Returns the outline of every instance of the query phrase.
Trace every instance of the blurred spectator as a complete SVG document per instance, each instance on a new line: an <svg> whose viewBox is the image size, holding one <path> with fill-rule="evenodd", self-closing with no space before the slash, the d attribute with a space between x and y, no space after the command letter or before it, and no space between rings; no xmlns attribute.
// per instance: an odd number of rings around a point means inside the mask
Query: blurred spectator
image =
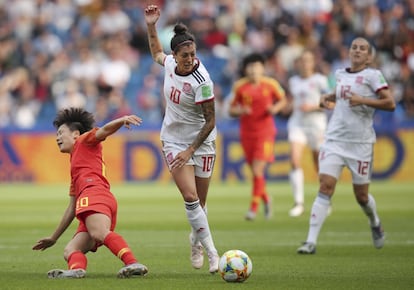
<svg viewBox="0 0 414 290"><path fill-rule="evenodd" d="M49 108L57 108L57 102L67 91L66 85L73 79L78 82L78 92L84 96L84 106L95 108L100 120L108 120L108 116L119 109L123 110L131 104L139 110L154 112L150 117L155 123L162 104L162 91L146 87L156 79L157 83L162 82L157 73L151 72L145 26L142 15L148 0L0 0L0 128L43 125L56 113ZM266 71L286 87L288 78L293 72L293 61L305 48L316 52L320 69L329 76L338 67L347 66L347 48L351 40L357 36L369 38L377 52L377 64L387 77L399 106L394 115L396 120L414 122L413 86L414 68L414 0L280 0L276 1L270 0L194 0L154 0L166 16L158 23L160 39L166 51L170 51L171 27L178 22L183 22L194 31L198 39L200 56L212 72L212 78L221 92L217 96L224 96L223 105L230 94L230 84L237 76L238 61L252 50L263 52L267 57ZM6 84L24 69L27 80L14 89ZM15 113L18 107L19 115L28 115L16 123Z"/></svg>
<svg viewBox="0 0 414 290"><path fill-rule="evenodd" d="M71 107L84 108L86 104L86 98L84 94L80 91L79 83L75 80L73 79L68 79L62 83L64 90L63 92L56 96L55 102L58 111L62 109Z"/></svg>
<svg viewBox="0 0 414 290"><path fill-rule="evenodd" d="M69 72L69 76L81 82L93 82L97 80L99 76L100 72L99 62L86 42L83 42L78 45L77 50L77 56L73 60L70 65Z"/></svg>
<svg viewBox="0 0 414 290"><path fill-rule="evenodd" d="M148 75L144 77L143 86L141 90L139 90L137 96L138 114L146 123L151 124L159 124L159 123L163 116L163 108L161 98L161 94L160 90L159 81L156 75L152 74L148 74Z"/></svg>
<svg viewBox="0 0 414 290"><path fill-rule="evenodd" d="M127 14L121 9L121 5L119 0L104 0L104 9L99 16L97 20L98 25L103 34L113 35L120 33L125 33L130 29L131 22Z"/></svg>

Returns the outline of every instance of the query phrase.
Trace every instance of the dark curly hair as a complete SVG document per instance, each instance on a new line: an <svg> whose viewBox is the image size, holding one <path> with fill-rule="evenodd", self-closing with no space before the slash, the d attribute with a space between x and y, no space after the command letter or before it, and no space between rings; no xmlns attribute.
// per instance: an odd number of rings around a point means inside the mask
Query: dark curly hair
<svg viewBox="0 0 414 290"><path fill-rule="evenodd" d="M240 66L240 70L239 73L242 77L246 75L245 71L248 64L249 65L251 63L259 62L263 64L264 65L266 60L263 54L258 53L254 52L245 56L242 61Z"/></svg>
<svg viewBox="0 0 414 290"><path fill-rule="evenodd" d="M179 47L182 45L192 43L190 42L195 42L195 38L193 34L190 33L186 25L182 23L179 23L175 25L174 30L174 35L172 39L171 40L170 46L172 51L177 52Z"/></svg>
<svg viewBox="0 0 414 290"><path fill-rule="evenodd" d="M81 134L91 130L94 126L95 122L93 114L81 108L76 108L70 107L72 108L66 108L59 111L56 116L53 122L53 126L57 129L64 124L68 126L71 131L79 130Z"/></svg>

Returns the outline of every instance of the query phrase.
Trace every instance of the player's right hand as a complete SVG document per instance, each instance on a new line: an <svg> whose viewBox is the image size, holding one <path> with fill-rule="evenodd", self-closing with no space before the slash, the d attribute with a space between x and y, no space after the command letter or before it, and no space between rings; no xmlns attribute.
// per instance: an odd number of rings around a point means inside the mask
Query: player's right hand
<svg viewBox="0 0 414 290"><path fill-rule="evenodd" d="M56 243L56 240L55 240L51 238L42 238L44 239L40 239L32 248L32 250L42 250L42 251L52 246Z"/></svg>
<svg viewBox="0 0 414 290"><path fill-rule="evenodd" d="M150 25L155 24L158 20L160 16L160 9L155 5L148 5L145 9L145 20L148 25Z"/></svg>

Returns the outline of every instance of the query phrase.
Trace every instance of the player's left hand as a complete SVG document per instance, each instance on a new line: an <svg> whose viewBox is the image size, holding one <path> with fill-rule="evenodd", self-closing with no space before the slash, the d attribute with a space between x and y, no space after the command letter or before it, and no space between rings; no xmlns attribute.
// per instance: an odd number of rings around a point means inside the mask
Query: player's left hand
<svg viewBox="0 0 414 290"><path fill-rule="evenodd" d="M131 129L131 125L135 125L137 126L141 124L142 123L142 119L139 117L135 115L127 115L123 117L124 126L129 129Z"/></svg>
<svg viewBox="0 0 414 290"><path fill-rule="evenodd" d="M349 93L351 94L348 94L349 105L352 107L355 106L362 105L364 104L363 101L365 99L360 96L353 93Z"/></svg>

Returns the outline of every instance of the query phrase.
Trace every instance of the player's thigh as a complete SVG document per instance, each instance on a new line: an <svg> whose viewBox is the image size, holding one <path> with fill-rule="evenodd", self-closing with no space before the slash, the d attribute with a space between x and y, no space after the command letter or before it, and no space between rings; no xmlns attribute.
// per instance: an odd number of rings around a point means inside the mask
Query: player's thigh
<svg viewBox="0 0 414 290"><path fill-rule="evenodd" d="M212 174L214 168L216 157L216 149L215 142L208 142L210 143L205 143L200 146L194 153L192 157L193 162L195 169L195 176L203 178L210 178Z"/></svg>
<svg viewBox="0 0 414 290"><path fill-rule="evenodd" d="M319 160L318 158L319 168L319 174L322 174L334 177L337 181L340 176L345 165L346 165L344 157L341 155L340 150L335 143L331 142L325 142L321 147L319 154Z"/></svg>
<svg viewBox="0 0 414 290"><path fill-rule="evenodd" d="M254 142L251 147L251 152L250 154L251 158L251 162L260 160L269 163L273 162L275 158L274 157L274 152L275 136L262 136L254 139Z"/></svg>
<svg viewBox="0 0 414 290"><path fill-rule="evenodd" d="M176 156L181 152L186 150L187 149L189 145L188 144L184 144L167 142L164 141L162 144L162 150L166 164L170 171L171 171L171 163L175 157ZM192 158L191 158L187 161L186 165L194 165L194 162Z"/></svg>
<svg viewBox="0 0 414 290"><path fill-rule="evenodd" d="M347 159L347 166L351 172L353 184L360 185L369 184L371 180L372 172L373 148L373 144L364 144L356 143L354 144L350 144L347 150L349 156Z"/></svg>
<svg viewBox="0 0 414 290"><path fill-rule="evenodd" d="M70 254L76 251L80 251L84 253L86 253L93 249L95 246L95 242L89 234L88 232L77 232L74 236L68 243L65 247L64 251L64 255L66 259L68 258Z"/></svg>
<svg viewBox="0 0 414 290"><path fill-rule="evenodd" d="M324 141L324 131L323 131L318 128L308 128L305 132L309 147L314 151L319 151L319 150L322 145Z"/></svg>
<svg viewBox="0 0 414 290"><path fill-rule="evenodd" d="M198 199L196 187L194 170L194 166L190 165L186 165L179 168L172 169L171 174L177 187L179 190L185 202L192 202Z"/></svg>
<svg viewBox="0 0 414 290"><path fill-rule="evenodd" d="M299 126L290 126L288 129L288 141L291 143L296 143L307 144L307 137L303 128Z"/></svg>

